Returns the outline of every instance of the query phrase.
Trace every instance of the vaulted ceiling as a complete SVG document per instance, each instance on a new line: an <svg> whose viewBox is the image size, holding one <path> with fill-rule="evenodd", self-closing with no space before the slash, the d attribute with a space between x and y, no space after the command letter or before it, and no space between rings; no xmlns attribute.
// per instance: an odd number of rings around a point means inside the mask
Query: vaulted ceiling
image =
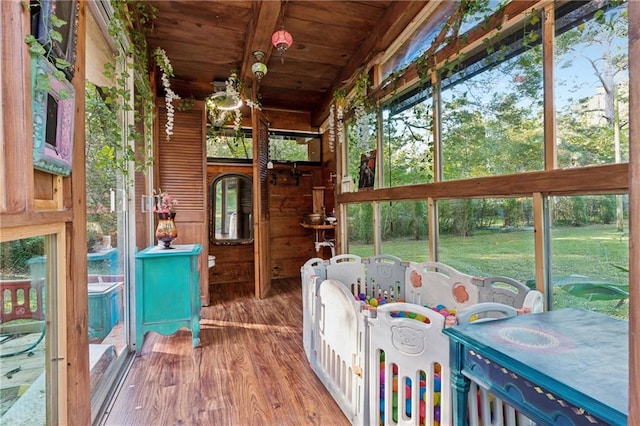
<svg viewBox="0 0 640 426"><path fill-rule="evenodd" d="M309 112L313 125L318 126L326 114L334 90L343 86L365 64L369 64L385 53L424 10L430 1L317 1L307 0L217 1L163 0L150 2L158 9L154 31L148 39L150 49L160 46L165 50L173 66L175 77L171 79L172 89L183 98L193 96L197 99L203 99L214 91L213 81L224 82L234 68L238 70L245 85L256 85L263 108ZM271 44L271 35L283 25L293 35L293 44L285 53L283 63L277 51ZM250 69L255 60L253 54L257 49L266 53L267 73L258 84Z"/></svg>

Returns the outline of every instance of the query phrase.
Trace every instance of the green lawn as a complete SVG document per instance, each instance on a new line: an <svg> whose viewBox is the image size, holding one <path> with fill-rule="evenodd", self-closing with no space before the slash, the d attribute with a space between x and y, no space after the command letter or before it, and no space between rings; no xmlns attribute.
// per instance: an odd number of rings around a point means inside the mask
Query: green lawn
<svg viewBox="0 0 640 426"><path fill-rule="evenodd" d="M612 265L617 265L628 268L628 255L629 245L627 233L622 234L616 231L614 225L593 225L581 227L562 227L552 229L552 268L554 281L561 282L563 278L580 275L597 282L605 281L628 291L628 274ZM440 252L439 260L463 272L479 276L507 276L524 282L534 278L534 251L533 230L528 230L505 232L500 230L479 232L469 237L442 235L439 242ZM599 296L588 296L572 287L572 292L583 296L572 295L558 285L554 290L554 309L571 306L597 311L622 318L628 318L628 300L615 298L611 300L593 300ZM428 259L428 243L424 240L394 240L382 242L382 253L394 255L404 260L420 262ZM350 253L365 257L373 255L372 245L350 243Z"/></svg>

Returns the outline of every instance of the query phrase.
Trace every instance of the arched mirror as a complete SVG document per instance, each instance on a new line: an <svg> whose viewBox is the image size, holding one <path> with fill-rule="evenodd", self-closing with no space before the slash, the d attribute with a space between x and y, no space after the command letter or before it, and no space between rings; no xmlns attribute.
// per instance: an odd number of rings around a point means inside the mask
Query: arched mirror
<svg viewBox="0 0 640 426"><path fill-rule="evenodd" d="M210 221L210 240L212 244L244 244L253 242L252 203L252 179L244 174L222 174L214 179L210 185L210 209L209 213Z"/></svg>

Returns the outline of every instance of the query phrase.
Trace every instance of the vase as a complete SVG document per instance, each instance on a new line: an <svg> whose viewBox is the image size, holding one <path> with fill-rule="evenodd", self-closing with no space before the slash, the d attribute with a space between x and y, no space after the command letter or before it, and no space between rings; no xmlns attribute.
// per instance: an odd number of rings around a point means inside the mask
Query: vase
<svg viewBox="0 0 640 426"><path fill-rule="evenodd" d="M177 238L177 228L174 221L176 213L157 213L158 222L156 230L155 235L158 241L163 243L163 249L172 249L171 245L173 241Z"/></svg>

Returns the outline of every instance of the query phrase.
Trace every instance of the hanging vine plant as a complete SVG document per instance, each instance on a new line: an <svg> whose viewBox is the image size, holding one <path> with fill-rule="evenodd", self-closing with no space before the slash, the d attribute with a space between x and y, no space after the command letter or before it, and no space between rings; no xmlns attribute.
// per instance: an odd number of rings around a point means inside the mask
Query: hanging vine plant
<svg viewBox="0 0 640 426"><path fill-rule="evenodd" d="M114 14L108 25L109 34L119 47L113 61L105 64L104 76L114 82L113 86L102 88L105 95L105 102L115 114L134 111L134 123L129 124L127 128L120 129L122 136L120 140L115 140L108 146L104 146L98 155L102 156L101 162L110 162L126 179L130 178L129 167L133 162L136 171L146 171L153 163L153 136L154 102L149 80L147 35L153 31L153 22L155 18L155 8L145 2L126 0L111 0ZM133 79L133 88L130 86ZM128 141L123 144L121 140ZM133 147L130 142L135 142ZM136 151L140 149L144 152Z"/></svg>
<svg viewBox="0 0 640 426"><path fill-rule="evenodd" d="M61 32L69 24L64 20L52 13L48 18L51 26L44 39L38 40L34 34L27 35L24 42L29 45L29 52L32 57L40 57L50 61L55 67L53 75L56 79L63 82L68 81L64 72L70 70L71 65L67 60L52 54L54 43L60 43L64 40ZM48 92L51 88L51 83L48 76L45 72L39 71L36 76L35 81L36 89L41 91ZM42 0L28 2L22 1L22 7L32 15L32 20L34 14L43 13L44 10ZM72 96L66 89L62 89L58 94L63 100Z"/></svg>
<svg viewBox="0 0 640 426"><path fill-rule="evenodd" d="M446 76L454 73L465 59L466 55L462 52L463 48L469 44L469 33L460 34L460 29L469 16L478 16L479 25L483 30L487 30L491 22L497 17L502 20L505 6L509 2L502 0L495 9L485 0L461 0L458 8L449 17L433 40L429 47L423 52L408 66L391 74L378 85L378 93L374 96L378 97L392 95L396 92L397 88L401 86L400 81L407 78L407 72L413 67L420 81L424 83L430 83L432 73L438 66L438 70L443 69ZM484 40L487 50L494 49L492 42L500 38L501 23L494 24L497 31ZM449 58L443 66L438 61L438 56L443 57L442 51L451 45L454 49L446 54Z"/></svg>

